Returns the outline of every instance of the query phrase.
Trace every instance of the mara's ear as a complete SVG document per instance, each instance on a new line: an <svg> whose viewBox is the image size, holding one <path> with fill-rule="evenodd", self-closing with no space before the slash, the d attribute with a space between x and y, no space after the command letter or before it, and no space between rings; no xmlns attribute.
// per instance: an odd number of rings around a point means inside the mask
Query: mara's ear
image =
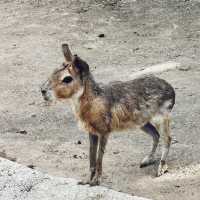
<svg viewBox="0 0 200 200"><path fill-rule="evenodd" d="M77 70L82 74L80 75L85 75L89 73L89 65L86 63L88 62L86 62L79 57L80 56L74 55L73 62L73 66L77 68L75 69L79 69Z"/></svg>
<svg viewBox="0 0 200 200"><path fill-rule="evenodd" d="M72 62L73 58L73 56L69 48L68 44L62 44L62 50L65 58L67 62Z"/></svg>

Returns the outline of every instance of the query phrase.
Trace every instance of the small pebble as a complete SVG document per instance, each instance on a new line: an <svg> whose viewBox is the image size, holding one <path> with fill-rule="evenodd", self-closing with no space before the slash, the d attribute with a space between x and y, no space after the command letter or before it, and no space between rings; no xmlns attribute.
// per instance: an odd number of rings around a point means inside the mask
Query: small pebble
<svg viewBox="0 0 200 200"><path fill-rule="evenodd" d="M133 33L138 36L140 36L140 34L136 31L133 32Z"/></svg>
<svg viewBox="0 0 200 200"><path fill-rule="evenodd" d="M106 35L102 33L97 36L100 38L104 38L105 36Z"/></svg>
<svg viewBox="0 0 200 200"><path fill-rule="evenodd" d="M30 168L33 169L37 166L35 166L32 164L26 166Z"/></svg>
<svg viewBox="0 0 200 200"><path fill-rule="evenodd" d="M73 158L77 159L79 157L77 155L73 155Z"/></svg>
<svg viewBox="0 0 200 200"><path fill-rule="evenodd" d="M12 176L12 173L10 172L8 172L8 176Z"/></svg>
<svg viewBox="0 0 200 200"><path fill-rule="evenodd" d="M15 133L19 133L25 135L28 133L26 130L20 130Z"/></svg>
<svg viewBox="0 0 200 200"><path fill-rule="evenodd" d="M27 105L35 105L35 102L32 102Z"/></svg>
<svg viewBox="0 0 200 200"><path fill-rule="evenodd" d="M182 186L178 185L175 185L175 187L180 188Z"/></svg>
<svg viewBox="0 0 200 200"><path fill-rule="evenodd" d="M76 143L78 144L82 144L80 140Z"/></svg>
<svg viewBox="0 0 200 200"><path fill-rule="evenodd" d="M133 48L133 52L140 50L139 49L139 47L138 47L134 49Z"/></svg>

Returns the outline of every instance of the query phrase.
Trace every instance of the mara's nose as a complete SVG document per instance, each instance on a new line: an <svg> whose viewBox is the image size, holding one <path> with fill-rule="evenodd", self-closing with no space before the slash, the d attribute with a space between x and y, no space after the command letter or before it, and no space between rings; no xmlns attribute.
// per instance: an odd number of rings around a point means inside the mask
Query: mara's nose
<svg viewBox="0 0 200 200"><path fill-rule="evenodd" d="M41 91L42 95L45 95L47 92L45 89L41 88Z"/></svg>
<svg viewBox="0 0 200 200"><path fill-rule="evenodd" d="M43 97L43 98L45 101L49 101L48 92L46 89L40 88L41 89L41 93Z"/></svg>

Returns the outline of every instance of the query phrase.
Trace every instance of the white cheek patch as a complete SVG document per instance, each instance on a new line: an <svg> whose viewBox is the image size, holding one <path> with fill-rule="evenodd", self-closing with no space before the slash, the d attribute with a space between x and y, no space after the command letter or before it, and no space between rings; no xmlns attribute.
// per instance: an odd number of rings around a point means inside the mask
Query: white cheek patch
<svg viewBox="0 0 200 200"><path fill-rule="evenodd" d="M84 89L82 86L76 93L72 96L71 101L73 111L76 113L79 111L80 107L80 97L83 95Z"/></svg>

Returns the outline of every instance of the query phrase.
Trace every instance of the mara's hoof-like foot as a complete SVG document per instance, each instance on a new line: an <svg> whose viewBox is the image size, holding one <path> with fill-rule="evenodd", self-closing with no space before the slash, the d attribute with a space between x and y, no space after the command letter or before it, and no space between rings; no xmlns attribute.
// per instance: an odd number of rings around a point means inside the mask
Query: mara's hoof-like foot
<svg viewBox="0 0 200 200"><path fill-rule="evenodd" d="M94 179L90 181L80 181L79 180L78 185L85 185L96 186L100 185L100 181L98 179Z"/></svg>
<svg viewBox="0 0 200 200"><path fill-rule="evenodd" d="M79 180L78 185L90 185L92 181L95 177L96 171L94 170L92 170L90 176L90 178L86 179L87 180L80 181Z"/></svg>
<svg viewBox="0 0 200 200"><path fill-rule="evenodd" d="M151 165L155 163L155 160L153 156L146 156L142 161L140 164L140 168L141 168Z"/></svg>
<svg viewBox="0 0 200 200"><path fill-rule="evenodd" d="M101 177L97 175L95 175L92 180L91 180L89 184L91 185L89 186L96 186L100 185L101 179Z"/></svg>
<svg viewBox="0 0 200 200"><path fill-rule="evenodd" d="M158 168L157 177L158 177L166 173L167 171L168 173L168 167L165 161L161 161Z"/></svg>
<svg viewBox="0 0 200 200"><path fill-rule="evenodd" d="M93 180L80 181L76 184L81 185L85 185L96 186L100 185L101 180L100 182L101 179L100 176L95 176L91 179Z"/></svg>

